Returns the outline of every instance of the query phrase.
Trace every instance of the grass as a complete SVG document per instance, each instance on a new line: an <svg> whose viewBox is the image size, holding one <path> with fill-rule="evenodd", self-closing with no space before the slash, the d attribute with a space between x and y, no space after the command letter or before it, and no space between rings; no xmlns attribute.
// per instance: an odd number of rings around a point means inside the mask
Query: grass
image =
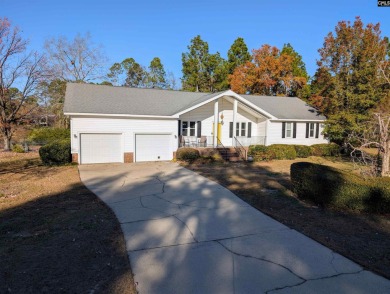
<svg viewBox="0 0 390 294"><path fill-rule="evenodd" d="M42 165L36 153L19 154L8 152L0 152L0 258L1 262L0 273L0 293L129 293L136 293L121 229L112 211L108 208L80 182L77 166L47 167Z"/></svg>
<svg viewBox="0 0 390 294"><path fill-rule="evenodd" d="M347 171L356 172L354 165L336 158L327 158L311 157L306 159L290 160L277 160L269 162L255 163L181 163L186 167L202 175L223 185L245 201L266 214L286 225L306 235L333 250L353 260L364 267L390 279L390 219L388 215L356 214L340 211L322 209L309 202L299 200L292 191L289 173L291 164L300 161L306 161L328 165Z"/></svg>

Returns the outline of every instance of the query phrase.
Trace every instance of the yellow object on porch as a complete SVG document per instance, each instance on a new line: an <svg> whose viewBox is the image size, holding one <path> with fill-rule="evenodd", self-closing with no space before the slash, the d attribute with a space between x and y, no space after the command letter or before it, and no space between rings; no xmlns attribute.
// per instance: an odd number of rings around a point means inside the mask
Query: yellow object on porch
<svg viewBox="0 0 390 294"><path fill-rule="evenodd" d="M222 139L222 124L220 123L218 123L217 134L218 143L223 141L221 141ZM212 134L214 135L214 124L213 122L213 126L212 130L213 130Z"/></svg>

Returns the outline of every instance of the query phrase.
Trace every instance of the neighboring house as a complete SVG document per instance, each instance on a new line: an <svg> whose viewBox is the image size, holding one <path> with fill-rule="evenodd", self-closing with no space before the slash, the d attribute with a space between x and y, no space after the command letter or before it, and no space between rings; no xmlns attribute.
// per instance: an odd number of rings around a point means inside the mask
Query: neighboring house
<svg viewBox="0 0 390 294"><path fill-rule="evenodd" d="M67 83L64 112L70 119L72 155L73 161L81 163L128 162L171 160L180 146L204 147L214 147L259 144L265 145L278 144L300 144L309 145L328 142L322 134L325 119L303 101L294 97L275 97L248 95L240 95L230 90L216 93L203 93L107 86L86 84Z"/></svg>

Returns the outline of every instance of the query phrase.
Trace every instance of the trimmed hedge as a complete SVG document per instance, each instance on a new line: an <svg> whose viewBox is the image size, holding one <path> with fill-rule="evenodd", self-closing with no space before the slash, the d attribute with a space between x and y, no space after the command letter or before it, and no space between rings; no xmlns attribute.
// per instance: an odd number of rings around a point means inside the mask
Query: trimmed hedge
<svg viewBox="0 0 390 294"><path fill-rule="evenodd" d="M176 157L179 161L180 160L191 162L201 157L199 151L193 148L179 148L176 153Z"/></svg>
<svg viewBox="0 0 390 294"><path fill-rule="evenodd" d="M305 162L291 164L291 178L294 192L302 199L308 199L323 207L330 207L343 210L349 210L361 212L384 213L390 213L390 178L375 178L365 179L359 176L352 174L330 167L322 165Z"/></svg>
<svg viewBox="0 0 390 294"><path fill-rule="evenodd" d="M39 154L43 164L48 165L57 165L66 164L71 162L71 147L70 140L68 139L66 140L60 140L47 144L43 146L39 149Z"/></svg>
<svg viewBox="0 0 390 294"><path fill-rule="evenodd" d="M281 160L282 159L295 159L297 156L297 154L293 145L281 144L276 144L268 146L268 150L274 153L275 155L275 159Z"/></svg>
<svg viewBox="0 0 390 294"><path fill-rule="evenodd" d="M301 145L276 144L268 146L260 145L253 145L249 146L248 155L252 156L255 162L258 161L269 161L275 159L281 160L285 159L306 158L313 155L316 156L340 156L340 147L334 143L328 144L316 144L311 146Z"/></svg>
<svg viewBox="0 0 390 294"><path fill-rule="evenodd" d="M297 157L300 158L306 158L312 155L312 148L310 146L304 145L293 145L295 149Z"/></svg>
<svg viewBox="0 0 390 294"><path fill-rule="evenodd" d="M28 137L28 141L33 142L40 144L47 144L60 140L65 140L70 138L70 131L69 129L59 128L44 127L40 128L36 128L31 131Z"/></svg>
<svg viewBox="0 0 390 294"><path fill-rule="evenodd" d="M253 157L253 159L255 162L262 161L269 161L273 159L275 159L275 153L271 151L270 151L268 147L263 145L251 145L250 147L249 145L248 155Z"/></svg>
<svg viewBox="0 0 390 294"><path fill-rule="evenodd" d="M312 151L312 155L317 156L339 156L340 154L340 146L334 143L330 143L328 144L317 144L311 145Z"/></svg>

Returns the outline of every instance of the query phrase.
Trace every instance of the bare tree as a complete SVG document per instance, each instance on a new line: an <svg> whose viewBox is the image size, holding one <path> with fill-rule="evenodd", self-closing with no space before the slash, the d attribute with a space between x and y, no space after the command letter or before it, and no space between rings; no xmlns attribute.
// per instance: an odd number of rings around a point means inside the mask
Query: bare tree
<svg viewBox="0 0 390 294"><path fill-rule="evenodd" d="M71 41L64 37L54 38L50 39L45 42L45 46L48 56L50 62L53 79L61 79L65 81L82 82L90 82L101 78L104 76L103 71L106 58L103 54L100 46L97 46L92 43L90 34L86 33L85 37L79 34Z"/></svg>
<svg viewBox="0 0 390 294"><path fill-rule="evenodd" d="M38 105L35 96L37 87L44 77L44 66L45 61L42 55L32 52L28 54L26 51L27 41L21 38L18 27L12 27L8 19L0 19L0 130L3 136L5 150L10 150L11 146L11 140L16 126L24 121Z"/></svg>

